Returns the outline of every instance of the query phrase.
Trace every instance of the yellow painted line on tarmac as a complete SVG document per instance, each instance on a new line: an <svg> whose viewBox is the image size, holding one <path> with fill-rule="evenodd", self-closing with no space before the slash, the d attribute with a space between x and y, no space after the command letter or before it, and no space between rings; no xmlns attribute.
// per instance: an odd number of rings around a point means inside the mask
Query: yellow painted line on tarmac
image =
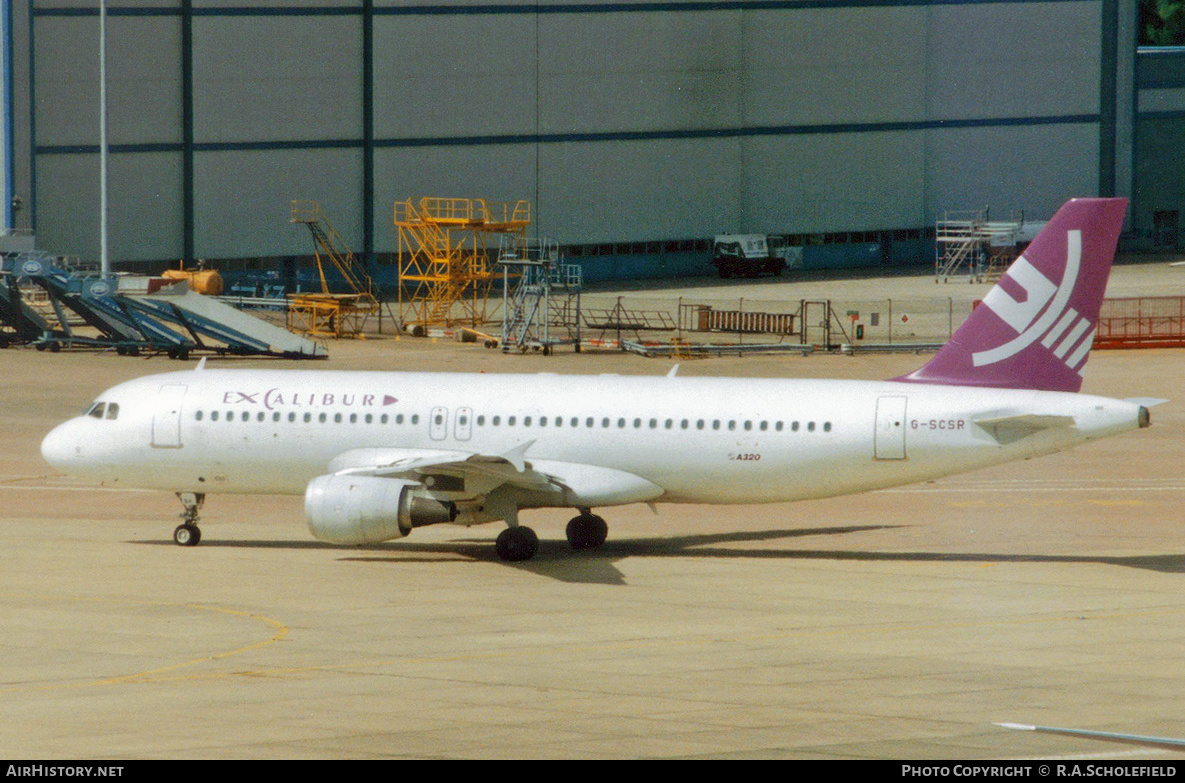
<svg viewBox="0 0 1185 783"><path fill-rule="evenodd" d="M158 670L82 684L86 686L128 683L161 683L191 681L210 681L240 678L260 678L357 672L399 666L458 663L539 656L548 652L574 654L703 647L721 644L765 643L809 636L838 636L931 631L945 631L1018 625L1152 618L1184 614L1183 606L1153 610L1126 612L1083 612L1070 616L967 622L879 625L851 628L797 628L775 633L761 633L729 637L632 639L623 641L529 649L517 648L505 650L355 661L303 666L169 675L169 672L214 658L209 657ZM415 673L401 671L402 676L417 677Z"/></svg>
<svg viewBox="0 0 1185 783"><path fill-rule="evenodd" d="M198 610L248 619L270 627L273 632L269 638L239 647L139 672L78 682L37 685L16 685L0 686L0 693L9 692L42 691L92 687L118 684L155 682L170 678L164 675L201 664L226 659L275 644L288 636L289 629L285 624L262 614L203 604L96 598L87 598L21 594L10 594L5 598L12 598L103 604L116 604Z"/></svg>

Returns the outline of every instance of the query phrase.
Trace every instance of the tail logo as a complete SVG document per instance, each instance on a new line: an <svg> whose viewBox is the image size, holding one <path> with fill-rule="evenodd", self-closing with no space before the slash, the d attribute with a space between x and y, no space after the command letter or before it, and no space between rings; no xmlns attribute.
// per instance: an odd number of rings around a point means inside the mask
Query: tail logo
<svg viewBox="0 0 1185 783"><path fill-rule="evenodd" d="M995 286L983 300L982 305L987 307L1018 335L1001 346L971 354L975 367L992 365L1016 355L1038 340L1069 368L1080 372L1093 341L1094 331L1090 320L1068 305L1074 290L1080 268L1082 244L1081 230L1067 231L1067 256L1064 274L1060 285L1056 285L1021 255L1005 276L1026 293L1023 301L1017 301L1002 285Z"/></svg>

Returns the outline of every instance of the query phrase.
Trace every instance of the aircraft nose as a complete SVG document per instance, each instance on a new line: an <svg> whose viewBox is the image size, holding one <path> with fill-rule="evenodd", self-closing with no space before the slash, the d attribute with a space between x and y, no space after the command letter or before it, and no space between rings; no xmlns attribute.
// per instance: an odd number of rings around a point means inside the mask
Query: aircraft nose
<svg viewBox="0 0 1185 783"><path fill-rule="evenodd" d="M76 440L72 435L71 423L67 422L56 427L43 439L41 446L41 453L44 460L52 466L59 469L65 469L71 462L79 456L79 448Z"/></svg>

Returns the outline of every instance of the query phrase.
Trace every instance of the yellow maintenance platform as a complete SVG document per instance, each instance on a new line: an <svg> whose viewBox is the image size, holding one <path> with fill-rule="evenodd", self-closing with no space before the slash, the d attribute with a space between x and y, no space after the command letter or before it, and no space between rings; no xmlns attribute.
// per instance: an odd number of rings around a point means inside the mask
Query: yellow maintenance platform
<svg viewBox="0 0 1185 783"><path fill-rule="evenodd" d="M476 326L486 322L489 289L498 274L494 262L502 239L508 235L524 237L531 220L531 205L525 200L509 203L488 202L483 199L426 197L394 203L394 222L399 232L399 295L400 317L404 328L425 335L429 326Z"/></svg>

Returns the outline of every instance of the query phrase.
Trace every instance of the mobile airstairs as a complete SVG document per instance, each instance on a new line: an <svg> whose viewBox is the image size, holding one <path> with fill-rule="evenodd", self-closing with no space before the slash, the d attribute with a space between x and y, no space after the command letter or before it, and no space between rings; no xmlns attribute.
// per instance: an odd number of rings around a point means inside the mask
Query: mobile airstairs
<svg viewBox="0 0 1185 783"><path fill-rule="evenodd" d="M30 251L0 259L0 323L6 327L7 341L29 344L41 350L59 351L65 348L115 349L118 353L134 355L147 351L182 359L195 352L238 355L264 355L291 358L318 358L327 356L325 346L244 313L212 297L193 293L183 280L153 292L120 292L120 276L75 273L60 267L55 257L43 251ZM54 319L37 313L22 300L19 287L22 282L40 287L47 295ZM74 325L80 322L91 328L84 334Z"/></svg>
<svg viewBox="0 0 1185 783"><path fill-rule="evenodd" d="M558 242L549 238L536 239L516 236L503 238L497 262L503 270L504 313L501 346L503 352L538 350L548 355L556 344L573 343L579 348L581 269L579 265L561 263ZM563 338L553 336L552 327L557 325L568 326L568 335ZM576 317L573 322L558 316L571 310L574 300Z"/></svg>

